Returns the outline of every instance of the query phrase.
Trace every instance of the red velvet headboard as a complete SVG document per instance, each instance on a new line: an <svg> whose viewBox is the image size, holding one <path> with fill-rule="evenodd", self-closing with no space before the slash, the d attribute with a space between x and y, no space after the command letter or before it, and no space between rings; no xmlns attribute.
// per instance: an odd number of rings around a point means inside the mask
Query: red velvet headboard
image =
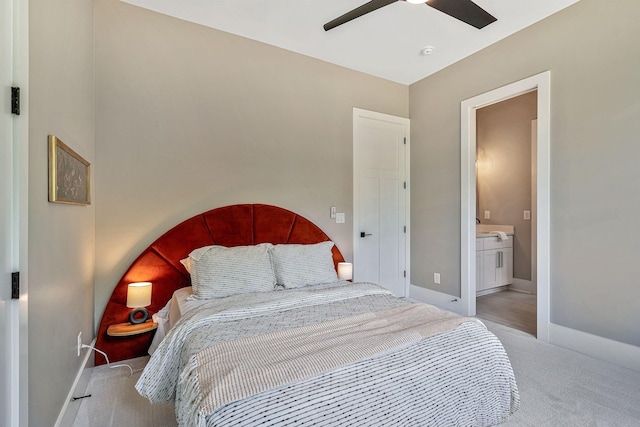
<svg viewBox="0 0 640 427"><path fill-rule="evenodd" d="M181 223L165 233L140 254L117 284L106 307L101 320L95 346L106 353L112 362L146 355L154 332L125 337L109 337L106 332L109 325L127 322L130 309L126 307L127 285L132 282L149 281L153 283L152 303L148 308L150 315L161 309L170 299L175 290L190 285L190 276L179 261L184 258L195 248L210 245L237 246L258 244L268 242L276 244L287 243L308 244L331 240L322 230L310 221L290 211L275 206L256 204L244 204L218 208L193 217ZM335 265L345 260L335 245L332 252ZM96 352L96 365L107 363L104 357Z"/></svg>

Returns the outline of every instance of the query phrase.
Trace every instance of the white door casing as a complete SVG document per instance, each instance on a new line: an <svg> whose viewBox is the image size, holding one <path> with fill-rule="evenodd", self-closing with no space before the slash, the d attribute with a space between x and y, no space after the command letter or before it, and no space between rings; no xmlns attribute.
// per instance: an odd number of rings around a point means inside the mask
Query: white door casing
<svg viewBox="0 0 640 427"><path fill-rule="evenodd" d="M408 296L409 274L409 187L408 183L409 169L409 119L354 108L353 115L354 137L353 143L354 169L354 280L377 283L388 289L397 296Z"/></svg>
<svg viewBox="0 0 640 427"><path fill-rule="evenodd" d="M27 305L26 290L27 276L27 241L28 219L27 213L28 201L28 95L28 2L20 0L0 0L0 190L0 378L0 425L13 426L28 426ZM11 87L19 87L21 92L20 116L11 113ZM11 299L11 273L20 271L20 299Z"/></svg>
<svg viewBox="0 0 640 427"><path fill-rule="evenodd" d="M12 23L11 0L0 0L0 67L0 79L2 83L0 115L0 263L0 410L0 425L12 425L10 396L13 391L13 386L11 382L11 357L12 306L10 286L13 267L13 220L12 216L13 206L13 121L10 108L12 77L12 49L11 45L12 29Z"/></svg>
<svg viewBox="0 0 640 427"><path fill-rule="evenodd" d="M476 313L476 292L475 288L476 266L476 235L475 231L476 181L475 169L476 153L476 110L534 90L538 92L537 115L537 149L536 156L537 197L535 209L537 216L537 234L535 238L537 245L536 257L537 261L537 338L549 342L550 314L550 97L550 72L547 71L463 101L461 103L461 299L464 314L472 316Z"/></svg>
<svg viewBox="0 0 640 427"><path fill-rule="evenodd" d="M532 293L537 294L537 217L538 219L537 210L537 161L538 127L538 120L534 119L531 124L532 133L531 134L531 147L532 151L531 155L532 161L531 169L532 179L531 189L532 197L531 224L531 273Z"/></svg>

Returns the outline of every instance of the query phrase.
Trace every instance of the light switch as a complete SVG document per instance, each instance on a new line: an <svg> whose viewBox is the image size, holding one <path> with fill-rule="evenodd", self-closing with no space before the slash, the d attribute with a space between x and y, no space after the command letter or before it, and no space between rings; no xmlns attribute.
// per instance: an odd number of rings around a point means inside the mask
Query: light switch
<svg viewBox="0 0 640 427"><path fill-rule="evenodd" d="M529 210L525 210L524 212L524 216L523 219L526 220L530 220L531 218L531 212Z"/></svg>
<svg viewBox="0 0 640 427"><path fill-rule="evenodd" d="M335 219L336 217L336 208L337 207L333 206L331 207L330 208L330 218Z"/></svg>
<svg viewBox="0 0 640 427"><path fill-rule="evenodd" d="M337 213L336 216L336 223L345 223L345 213Z"/></svg>
<svg viewBox="0 0 640 427"><path fill-rule="evenodd" d="M490 211L484 211L484 219L490 219Z"/></svg>

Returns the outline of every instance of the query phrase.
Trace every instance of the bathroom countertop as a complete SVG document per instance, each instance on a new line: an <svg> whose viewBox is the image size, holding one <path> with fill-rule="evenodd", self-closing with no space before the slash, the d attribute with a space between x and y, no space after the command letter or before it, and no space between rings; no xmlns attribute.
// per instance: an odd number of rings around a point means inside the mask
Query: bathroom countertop
<svg viewBox="0 0 640 427"><path fill-rule="evenodd" d="M498 235L498 233L493 232L476 232L476 238L482 238L497 237ZM515 234L513 233L505 233L509 236L513 236Z"/></svg>
<svg viewBox="0 0 640 427"><path fill-rule="evenodd" d="M482 224L476 224L476 238L481 238L494 237L498 236L498 231L505 232L508 236L513 236L515 232L514 226L510 225L483 224Z"/></svg>

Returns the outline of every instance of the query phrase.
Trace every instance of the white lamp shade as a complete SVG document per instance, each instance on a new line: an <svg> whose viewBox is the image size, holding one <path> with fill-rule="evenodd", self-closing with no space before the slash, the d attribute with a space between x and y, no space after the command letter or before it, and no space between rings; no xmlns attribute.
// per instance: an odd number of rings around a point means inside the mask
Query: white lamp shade
<svg viewBox="0 0 640 427"><path fill-rule="evenodd" d="M149 306L151 304L152 284L151 282L138 282L136 283L132 283L128 285L127 299L126 306L130 308L137 308Z"/></svg>
<svg viewBox="0 0 640 427"><path fill-rule="evenodd" d="M338 278L344 280L351 280L353 276L353 263L341 262L339 263L338 264Z"/></svg>

